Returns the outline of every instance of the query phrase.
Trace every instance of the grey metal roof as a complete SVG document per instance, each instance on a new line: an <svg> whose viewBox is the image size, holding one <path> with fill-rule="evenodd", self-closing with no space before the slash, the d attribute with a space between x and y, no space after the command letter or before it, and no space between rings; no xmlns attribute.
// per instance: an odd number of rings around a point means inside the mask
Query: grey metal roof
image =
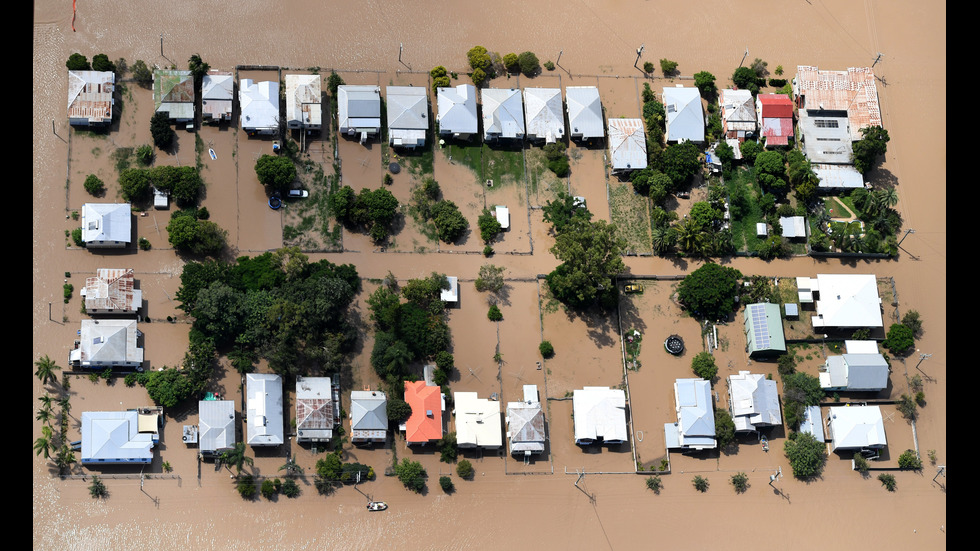
<svg viewBox="0 0 980 551"><path fill-rule="evenodd" d="M81 422L82 447L81 452L81 460L82 464L115 463L126 463L149 464L153 458L154 433L140 433L138 426L139 416L136 410L112 412L83 412Z"/></svg>
<svg viewBox="0 0 980 551"><path fill-rule="evenodd" d="M524 102L526 119L527 137L531 139L543 139L548 143L552 143L563 138L565 133L564 116L562 105L561 90L557 88L524 88Z"/></svg>
<svg viewBox="0 0 980 551"><path fill-rule="evenodd" d="M477 132L478 126L476 99L476 89L473 85L461 84L454 88L444 87L437 89L437 97L439 130L441 134L473 134Z"/></svg>
<svg viewBox="0 0 980 551"><path fill-rule="evenodd" d="M582 86L580 87L566 87L566 101L570 133L571 137L580 139L601 138L605 136L602 110L598 88L593 86Z"/></svg>
<svg viewBox="0 0 980 551"><path fill-rule="evenodd" d="M544 452L546 436L545 432L544 415L536 394L536 386L533 392L529 391L527 387L532 385L525 385L525 401L507 403L508 431L510 442L510 450L511 454L528 452L532 454Z"/></svg>
<svg viewBox="0 0 980 551"><path fill-rule="evenodd" d="M284 442L283 407L282 379L279 375L250 373L246 377L246 402L247 406L246 421L246 439L248 444L252 446L271 446L280 445Z"/></svg>
<svg viewBox="0 0 980 551"><path fill-rule="evenodd" d="M689 141L698 142L704 142L704 116L701 104L701 97L698 88L672 87L666 87L663 93L663 101L666 112L667 142Z"/></svg>
<svg viewBox="0 0 980 551"><path fill-rule="evenodd" d="M352 131L360 132L379 133L381 128L381 121L380 116L381 110L380 87L372 85L343 85L338 87L338 112L339 128L342 133L348 133Z"/></svg>
<svg viewBox="0 0 980 551"><path fill-rule="evenodd" d="M351 391L351 423L352 431L387 431L388 423L386 408L387 401L385 393L380 391Z"/></svg>
<svg viewBox="0 0 980 551"><path fill-rule="evenodd" d="M813 163L836 164L852 165L852 144L847 117L827 115L809 115L802 110L799 125L802 136L803 148L808 159Z"/></svg>
<svg viewBox="0 0 980 551"><path fill-rule="evenodd" d="M806 228L804 216L792 216L790 217L780 217L779 221L782 228L782 236L789 238L802 238L806 237Z"/></svg>
<svg viewBox="0 0 980 551"><path fill-rule="evenodd" d="M752 431L762 427L781 425L781 416L776 381L768 380L761 374L752 374L747 371L741 371L736 375L729 376L729 402L737 431Z"/></svg>
<svg viewBox="0 0 980 551"><path fill-rule="evenodd" d="M879 406L844 406L829 408L828 426L833 442L833 450L846 449L882 448L887 444L886 439L882 414Z"/></svg>
<svg viewBox="0 0 980 551"><path fill-rule="evenodd" d="M279 83L272 81L263 81L257 83L250 79L242 79L240 83L239 94L241 114L240 116L242 128L246 130L252 129L257 130L273 130L278 128L280 118L279 105Z"/></svg>
<svg viewBox="0 0 980 551"><path fill-rule="evenodd" d="M389 132L389 142L394 146L414 147L424 145L426 132L429 128L428 111L427 88L410 86L387 86L386 90L387 110L387 121Z"/></svg>
<svg viewBox="0 0 980 551"><path fill-rule="evenodd" d="M82 208L81 216L82 226L82 239L89 247L109 246L127 244L131 241L132 215L130 203L85 203Z"/></svg>
<svg viewBox="0 0 980 551"><path fill-rule="evenodd" d="M889 374L889 365L882 354L844 354L842 358L847 367L847 390L880 390L887 387Z"/></svg>
<svg viewBox="0 0 980 551"><path fill-rule="evenodd" d="M226 400L205 400L199 402L199 450L203 453L217 453L234 448L236 442L235 405L234 401Z"/></svg>
<svg viewBox="0 0 980 551"><path fill-rule="evenodd" d="M512 89L489 88L482 91L483 102L483 113L484 135L486 140L500 138L523 139L525 132L525 125L522 96L519 89Z"/></svg>
<svg viewBox="0 0 980 551"><path fill-rule="evenodd" d="M838 188L849 189L854 189L864 187L864 176L851 165L840 165L813 163L811 166L819 181L819 187L830 189Z"/></svg>
<svg viewBox="0 0 980 551"><path fill-rule="evenodd" d="M202 111L205 117L217 118L230 117L232 110L232 104L234 97L234 76L229 72L211 71L202 78Z"/></svg>
<svg viewBox="0 0 980 551"><path fill-rule="evenodd" d="M714 412L711 395L710 382L699 378L688 378L686 379L677 379L674 385L677 417L678 421L676 425L679 447L686 449L712 449L716 447L715 435Z"/></svg>
<svg viewBox="0 0 980 551"><path fill-rule="evenodd" d="M137 366L143 362L144 357L142 348L138 347L138 337L139 333L136 319L102 319L96 320L86 319L81 321L79 335L79 347L72 352L72 362L84 367L123 366Z"/></svg>
<svg viewBox="0 0 980 551"><path fill-rule="evenodd" d="M818 406L809 406L805 408L803 418L800 423L800 432L805 432L811 434L820 442L826 441L820 407Z"/></svg>

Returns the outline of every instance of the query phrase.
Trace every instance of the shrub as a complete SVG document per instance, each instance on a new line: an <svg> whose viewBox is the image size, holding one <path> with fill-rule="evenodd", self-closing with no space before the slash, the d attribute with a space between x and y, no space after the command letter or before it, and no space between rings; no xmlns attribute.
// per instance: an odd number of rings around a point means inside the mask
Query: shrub
<svg viewBox="0 0 980 551"><path fill-rule="evenodd" d="M395 467L396 475L406 488L419 494L425 486L426 471L419 462L411 461L407 458L403 458L402 462Z"/></svg>
<svg viewBox="0 0 980 551"><path fill-rule="evenodd" d="M914 345L914 338L913 331L907 325L901 324L892 324L882 345L895 355L901 355L909 351Z"/></svg>
<svg viewBox="0 0 980 551"><path fill-rule="evenodd" d="M440 451L440 461L447 463L454 463L458 456L457 438L455 432L448 432L438 441L438 447Z"/></svg>
<svg viewBox="0 0 980 551"><path fill-rule="evenodd" d="M494 249L489 245L485 245L484 249L483 250L483 254L485 257L489 257L494 254Z"/></svg>
<svg viewBox="0 0 980 551"><path fill-rule="evenodd" d="M143 60L138 60L130 67L134 80L142 87L147 88L151 87L153 79L153 74L152 72Z"/></svg>
<svg viewBox="0 0 980 551"><path fill-rule="evenodd" d="M747 490L748 486L748 477L746 473L742 472L739 472L731 477L731 482L735 489L736 493L743 493Z"/></svg>
<svg viewBox="0 0 980 551"><path fill-rule="evenodd" d="M901 469L912 470L922 470L922 462L914 450L908 449L901 454L898 459L898 464Z"/></svg>
<svg viewBox="0 0 980 551"><path fill-rule="evenodd" d="M902 317L901 323L910 329L914 335L918 335L922 329L922 321L919 313L915 310L910 310Z"/></svg>
<svg viewBox="0 0 980 551"><path fill-rule="evenodd" d="M711 353L705 351L696 355L692 361L692 369L697 376L710 381L717 375L718 369L713 356Z"/></svg>
<svg viewBox="0 0 980 551"><path fill-rule="evenodd" d="M866 474L870 469L870 465L866 458L859 452L855 452L853 457L854 467L859 473Z"/></svg>
<svg viewBox="0 0 980 551"><path fill-rule="evenodd" d="M105 191L105 187L103 181L94 174L89 174L84 182L84 189L90 194L94 196L101 196Z"/></svg>
<svg viewBox="0 0 980 551"><path fill-rule="evenodd" d="M545 358L550 358L554 356L555 351L553 346L550 341L545 340L540 343L539 347L539 351L541 355Z"/></svg>
<svg viewBox="0 0 980 551"><path fill-rule="evenodd" d="M85 247L85 243L82 239L82 230L80 227L72 230L71 235L72 240L75 245L81 247Z"/></svg>
<svg viewBox="0 0 980 551"><path fill-rule="evenodd" d="M70 55L70 56L66 62L66 66L69 70L76 71L92 70L86 56L76 52Z"/></svg>
<svg viewBox="0 0 980 551"><path fill-rule="evenodd" d="M489 320L494 322L501 321L503 318L502 314L499 308L495 304L490 306L489 310L487 315Z"/></svg>
<svg viewBox="0 0 980 551"><path fill-rule="evenodd" d="M490 210L484 209L478 220L478 224L481 234L481 238L485 243L489 244L502 229L501 224Z"/></svg>
<svg viewBox="0 0 980 551"><path fill-rule="evenodd" d="M796 360L794 355L788 354L782 354L777 358L778 372L781 376L791 375L789 374L795 373Z"/></svg>
<svg viewBox="0 0 980 551"><path fill-rule="evenodd" d="M655 68L655 67L654 63L650 61L646 61L643 65L643 71L648 74L652 74L654 72Z"/></svg>
<svg viewBox="0 0 980 551"><path fill-rule="evenodd" d="M150 165L153 159L154 153L152 146L145 144L138 147L135 152L138 163L144 166Z"/></svg>
<svg viewBox="0 0 980 551"><path fill-rule="evenodd" d="M236 488L242 499L251 500L256 496L256 488L254 478L252 475L247 474L239 477Z"/></svg>
<svg viewBox="0 0 980 551"><path fill-rule="evenodd" d="M677 61L672 61L664 58L660 60L660 64L662 72L666 76L672 76L676 73L678 65Z"/></svg>
<svg viewBox="0 0 980 551"><path fill-rule="evenodd" d="M107 498L109 495L108 491L105 485L99 477L95 475L93 475L91 483L89 487L90 496L97 499L102 498Z"/></svg>
<svg viewBox="0 0 980 551"><path fill-rule="evenodd" d="M521 72L526 76L530 77L539 73L541 68L538 58L533 52L526 51L521 53L518 57Z"/></svg>
<svg viewBox="0 0 980 551"><path fill-rule="evenodd" d="M896 487L896 480L894 476L890 474L883 473L878 476L878 479L887 490L891 492L895 491Z"/></svg>
<svg viewBox="0 0 980 551"><path fill-rule="evenodd" d="M72 297L73 293L73 285L69 283L64 283L63 288L64 302L67 304Z"/></svg>
<svg viewBox="0 0 980 551"><path fill-rule="evenodd" d="M709 487L709 481L705 478L697 474L692 480L692 482L697 491L703 493L707 491Z"/></svg>
<svg viewBox="0 0 980 551"><path fill-rule="evenodd" d="M449 476L441 476L439 479L439 484L442 490L447 493L451 493L454 489L454 484Z"/></svg>
<svg viewBox="0 0 980 551"><path fill-rule="evenodd" d="M543 66L546 70L550 71L554 71L556 67L555 63L549 60L544 63Z"/></svg>
<svg viewBox="0 0 980 551"><path fill-rule="evenodd" d="M471 74L471 78L475 86L479 88L488 78L486 72L482 69L474 69Z"/></svg>
<svg viewBox="0 0 980 551"><path fill-rule="evenodd" d="M101 53L95 55L92 60L92 70L96 71L111 72L116 72L116 65L110 60L106 54Z"/></svg>
<svg viewBox="0 0 980 551"><path fill-rule="evenodd" d="M464 459L458 462L457 469L457 475L464 479L471 480L475 473L474 469L470 461Z"/></svg>
<svg viewBox="0 0 980 551"><path fill-rule="evenodd" d="M477 45L470 49L467 53L467 57L471 68L475 70L482 70L485 72L492 69L492 61L488 51L485 47Z"/></svg>
<svg viewBox="0 0 980 551"><path fill-rule="evenodd" d="M663 487L663 484L660 476L651 476L646 479L646 484L647 488L653 491L658 495Z"/></svg>
<svg viewBox="0 0 980 551"><path fill-rule="evenodd" d="M138 245L140 249L146 251L151 249L151 244L149 240L144 237L140 237L138 240Z"/></svg>
<svg viewBox="0 0 980 551"><path fill-rule="evenodd" d="M717 443L720 448L726 448L735 442L735 425L732 417L730 413L726 408L715 408L715 426Z"/></svg>
<svg viewBox="0 0 980 551"><path fill-rule="evenodd" d="M297 497L301 492L300 488L296 482L291 478L286 478L283 484L282 488L282 492L286 497L291 498Z"/></svg>

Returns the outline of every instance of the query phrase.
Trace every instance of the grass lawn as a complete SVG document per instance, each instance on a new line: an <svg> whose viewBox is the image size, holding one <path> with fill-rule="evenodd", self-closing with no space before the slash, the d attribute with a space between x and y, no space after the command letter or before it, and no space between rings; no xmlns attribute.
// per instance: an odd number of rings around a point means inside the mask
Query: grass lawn
<svg viewBox="0 0 980 551"><path fill-rule="evenodd" d="M310 198L292 199L285 199L283 203L284 212L283 243L288 246L298 246L305 251L339 250L341 246L341 226L333 217L329 207L329 196L339 188L337 178L325 175L322 167L313 163L298 166L299 178L310 192Z"/></svg>
<svg viewBox="0 0 980 551"><path fill-rule="evenodd" d="M756 223L765 222L765 218L758 204L758 200L761 195L761 191L754 176L754 168L737 169L726 182L730 196L738 186L745 186L746 203L742 210L741 214L737 219L733 216L731 223L731 229L733 237L733 244L736 250L746 252L756 251L765 240L756 236Z"/></svg>
<svg viewBox="0 0 980 551"><path fill-rule="evenodd" d="M540 148L531 147L526 152L528 181L531 195L537 197L537 203L542 206L549 201L555 199L560 191L568 192L568 186L565 180L555 175L547 166L547 161L544 151Z"/></svg>
<svg viewBox="0 0 980 551"><path fill-rule="evenodd" d="M856 217L856 211L852 201L850 201L850 198L843 199L838 197L831 197L824 200L825 208L832 218L852 219Z"/></svg>
<svg viewBox="0 0 980 551"><path fill-rule="evenodd" d="M652 243L650 234L649 201L646 197L635 193L631 183L618 183L612 182L610 192L611 221L617 226L617 234L627 241L627 251L637 253L652 253Z"/></svg>
<svg viewBox="0 0 980 551"><path fill-rule="evenodd" d="M447 156L472 170L481 182L491 178L495 186L512 184L523 181L524 171L524 164L523 153L521 147L511 148L492 148L481 142L480 143L466 144L453 143L442 149Z"/></svg>

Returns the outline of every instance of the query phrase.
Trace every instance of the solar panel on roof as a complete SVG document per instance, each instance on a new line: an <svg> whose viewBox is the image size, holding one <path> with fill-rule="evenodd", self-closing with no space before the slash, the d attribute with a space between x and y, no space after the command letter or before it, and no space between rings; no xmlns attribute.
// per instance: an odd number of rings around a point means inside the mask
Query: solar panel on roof
<svg viewBox="0 0 980 551"><path fill-rule="evenodd" d="M752 323L753 333L755 334L756 340L759 349L766 349L770 347L770 338L765 307L763 304L754 304L750 306L750 314Z"/></svg>

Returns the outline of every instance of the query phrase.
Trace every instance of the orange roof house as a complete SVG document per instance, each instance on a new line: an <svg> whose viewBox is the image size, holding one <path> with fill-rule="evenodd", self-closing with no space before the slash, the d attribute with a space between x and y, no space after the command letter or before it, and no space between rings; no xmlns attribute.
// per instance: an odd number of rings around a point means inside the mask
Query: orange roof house
<svg viewBox="0 0 980 551"><path fill-rule="evenodd" d="M442 423L442 409L441 388L437 386L428 386L424 381L410 382L404 382L405 393L404 399L412 409L412 414L405 424L405 432L407 445L422 444L441 439L443 434Z"/></svg>

